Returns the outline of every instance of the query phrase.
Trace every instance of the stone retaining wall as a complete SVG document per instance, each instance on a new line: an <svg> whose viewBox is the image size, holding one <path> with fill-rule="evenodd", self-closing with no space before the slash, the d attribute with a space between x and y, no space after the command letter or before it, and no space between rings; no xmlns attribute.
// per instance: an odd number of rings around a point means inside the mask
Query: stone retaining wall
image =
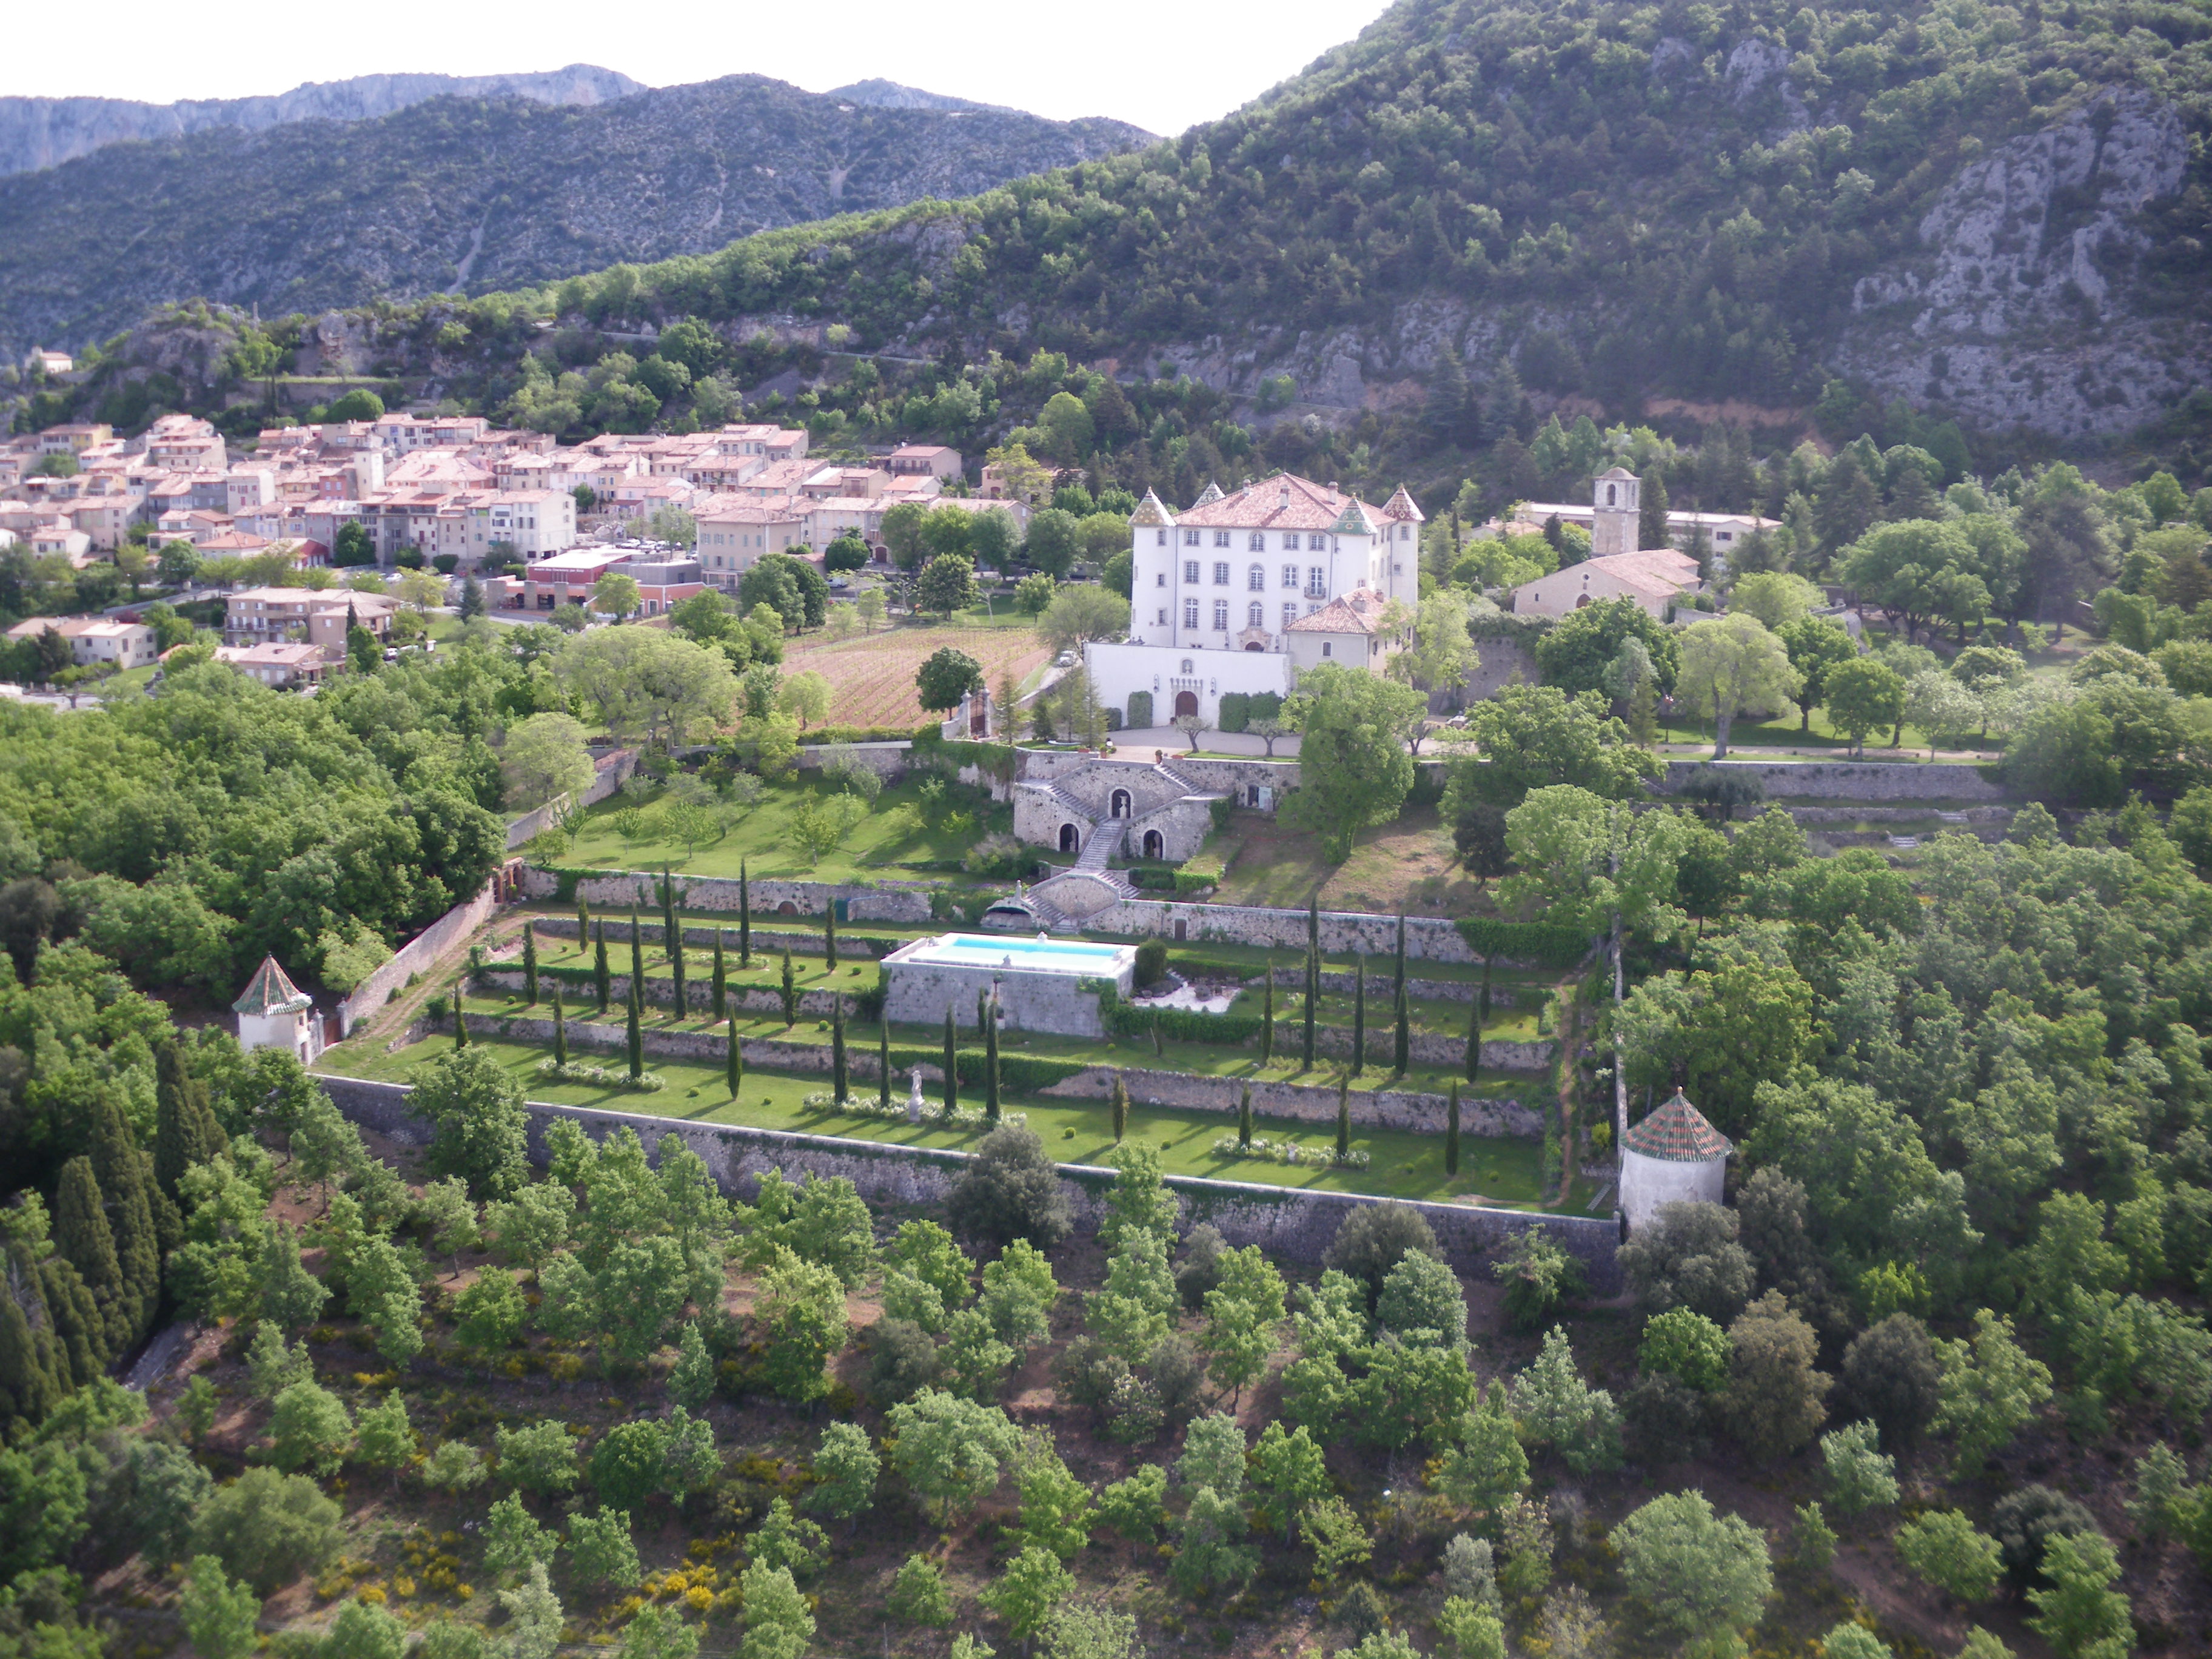
<svg viewBox="0 0 2212 1659"><path fill-rule="evenodd" d="M1085 932L1194 942L1228 943L1304 951L1307 940L1308 911L1134 898L1116 902L1080 919ZM1322 911L1319 919L1320 945L1324 953L1388 956L1395 952L1397 918L1370 914ZM1407 918L1407 953L1409 959L1473 964L1482 961L1450 921L1435 918ZM1538 966L1501 957L1494 959L1498 966L1520 969Z"/></svg>
<svg viewBox="0 0 2212 1659"><path fill-rule="evenodd" d="M1873 802L1920 799L1995 802L2004 800L2004 792L1974 765L1871 762L1771 762L1728 760L1717 763L1714 769L1756 778L1770 798L1838 799ZM1673 793L1706 763L1671 759L1658 786L1661 793Z"/></svg>
<svg viewBox="0 0 2212 1659"><path fill-rule="evenodd" d="M1474 1003L1479 999L1480 983L1469 981L1436 981L1408 976L1407 993L1411 998ZM1324 970L1319 979L1324 992L1350 995L1357 990L1356 974ZM1305 982L1304 968L1277 968L1273 975L1277 987L1302 992ZM1491 1001L1495 1008L1516 1006L1515 988L1493 985ZM1370 990L1378 981L1371 974L1369 980ZM1378 982L1387 987L1390 981L1386 975ZM1540 1002L1544 994L1539 989L1534 992Z"/></svg>
<svg viewBox="0 0 2212 1659"><path fill-rule="evenodd" d="M745 988L726 987L726 1006L742 1012L781 1013L783 1006L780 993L773 989ZM519 993L525 989L525 976L519 968L494 968L478 970L475 981L483 987ZM712 1008L711 975L702 967L702 972L685 975L685 1008L704 1012ZM673 977L647 975L644 983L644 997L647 1006L672 1006L675 1000ZM799 999L799 1012L805 1016L826 1018L833 1012L833 994L822 991L801 991ZM617 1006L628 1000L629 977L626 972L610 973L610 1001ZM595 991L591 988L564 982L563 994L575 993L574 1006L595 1006ZM858 989L843 996L849 1018ZM541 994L550 981L541 976Z"/></svg>
<svg viewBox="0 0 2212 1659"><path fill-rule="evenodd" d="M756 921L750 933L755 955L775 953L787 949L799 953L819 956L823 947L824 935L822 932L793 933L760 927ZM712 927L682 925L684 944L710 951L718 933L724 940L726 954L734 957L736 944L734 926ZM533 920L534 931L544 936L571 939L580 937L580 927L573 917L540 916ZM846 957L878 960L876 947L862 938L841 933L838 943L841 961ZM630 922L609 916L593 916L593 926L604 925L609 945L629 942ZM640 919L641 940L647 945L664 945L665 929L659 921ZM895 949L905 941L894 939L886 949Z"/></svg>
<svg viewBox="0 0 2212 1659"><path fill-rule="evenodd" d="M1242 1080L1133 1067L1097 1066L1036 1091L1045 1097L1075 1099L1109 1098L1117 1070L1134 1098L1145 1103L1233 1115L1238 1108ZM1448 1097L1410 1091L1352 1092L1347 1103L1351 1121L1363 1127L1442 1134L1448 1122ZM1335 1089L1283 1082L1253 1084L1255 1110L1265 1116L1334 1125L1336 1111ZM1462 1132L1486 1136L1522 1136L1542 1133L1543 1119L1517 1099L1469 1097L1462 1100ZM828 1044L741 1038L740 1051L745 1064L787 1072L829 1073L834 1062ZM642 1030L640 1045L647 1057L724 1065L727 1038L718 1031ZM471 1017L471 1031L477 1038L550 1045L554 1025L550 1017L520 1016ZM565 1022L570 1048L619 1053L626 1048L626 1027L570 1018ZM879 1079L874 1045L848 1042L848 1075L856 1081ZM450 1018L417 1021L395 1044L400 1048L452 1028ZM942 1083L942 1066L926 1061L920 1066L926 1083Z"/></svg>
<svg viewBox="0 0 2212 1659"><path fill-rule="evenodd" d="M754 878L749 883L750 903L756 918L776 914L821 915L839 899L846 902L845 919L854 922L926 923L932 920L928 890L924 887L881 886L801 882ZM658 909L659 872L610 873L578 878L573 893L595 908ZM674 878L681 908L734 913L740 908L739 883L735 878L679 877ZM553 872L532 868L523 872L522 890L531 898L552 898L559 893L560 880Z"/></svg>
<svg viewBox="0 0 2212 1659"><path fill-rule="evenodd" d="M598 1139L624 1126L635 1129L653 1155L663 1136L672 1135L703 1159L725 1194L754 1198L760 1176L772 1168L792 1178L848 1178L863 1196L879 1203L933 1206L944 1200L972 1154L532 1102L528 1103L532 1157L543 1164L545 1128L556 1119L567 1117ZM1181 1199L1181 1225L1212 1223L1232 1247L1255 1244L1281 1260L1316 1267L1344 1220L1358 1209L1396 1200L1170 1175L1165 1183ZM1596 1293L1607 1296L1620 1290L1617 1223L1602 1219L1411 1200L1428 1222L1457 1270L1464 1274L1528 1231L1542 1231L1583 1262ZM428 1140L429 1127L408 1111L406 1086L325 1075L318 1079L344 1116L358 1125L414 1145ZM1094 1166L1059 1165L1079 1228L1095 1232L1113 1173Z"/></svg>
<svg viewBox="0 0 2212 1659"><path fill-rule="evenodd" d="M635 769L638 757L635 750L619 749L598 757L594 762L596 775L592 783L574 799L573 805L579 807L592 805L615 793ZM514 820L507 829L507 848L512 852L544 830L557 823L562 811L572 803L563 796Z"/></svg>

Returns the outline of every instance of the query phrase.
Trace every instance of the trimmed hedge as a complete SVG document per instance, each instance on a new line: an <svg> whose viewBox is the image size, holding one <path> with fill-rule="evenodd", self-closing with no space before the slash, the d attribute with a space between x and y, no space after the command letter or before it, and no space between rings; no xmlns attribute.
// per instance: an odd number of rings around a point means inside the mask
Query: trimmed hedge
<svg viewBox="0 0 2212 1659"><path fill-rule="evenodd" d="M1181 1040L1239 1046L1259 1038L1264 1023L1259 1015L1214 1014L1175 1008L1140 1009L1121 1001L1110 982L1099 981L1098 1004L1103 1022L1111 1036L1134 1038L1149 1036L1156 1024L1163 1036Z"/></svg>
<svg viewBox="0 0 2212 1659"><path fill-rule="evenodd" d="M1034 1093L1093 1069L1091 1064L1010 1053L1001 1050L998 1060L1001 1088L1015 1093ZM942 1067L942 1046L928 1048L891 1048L891 1064L896 1073L909 1073L915 1066ZM982 1088L988 1056L983 1049L956 1049L956 1067L962 1087Z"/></svg>
<svg viewBox="0 0 2212 1659"><path fill-rule="evenodd" d="M1578 963L1589 949L1591 937L1574 928L1534 922L1508 922L1488 918L1462 918L1455 925L1469 947L1480 956L1492 956L1533 962L1547 967L1566 969Z"/></svg>

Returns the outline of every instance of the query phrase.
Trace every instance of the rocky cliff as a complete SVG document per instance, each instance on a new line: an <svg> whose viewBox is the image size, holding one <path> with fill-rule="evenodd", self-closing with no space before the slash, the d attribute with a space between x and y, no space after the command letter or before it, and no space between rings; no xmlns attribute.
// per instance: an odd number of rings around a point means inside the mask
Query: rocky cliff
<svg viewBox="0 0 2212 1659"><path fill-rule="evenodd" d="M641 84L617 72L584 64L546 72L462 77L433 74L375 75L327 82L307 82L281 94L231 100L187 100L165 105L90 97L0 97L0 175L50 167L120 142L172 140L217 126L253 131L306 120L359 120L380 117L439 96L515 96L545 104L588 106L610 102L642 89Z"/></svg>
<svg viewBox="0 0 2212 1659"><path fill-rule="evenodd" d="M1151 135L1109 119L1055 123L1014 111L878 106L756 76L644 91L599 105L535 103L519 97L435 99L380 118L343 124L322 118L254 133L226 125L158 143L114 146L58 167L0 179L0 346L76 345L106 337L167 301L196 296L277 313L527 285L615 264L703 252L757 231L925 198L969 196L1012 178L1144 145Z"/></svg>

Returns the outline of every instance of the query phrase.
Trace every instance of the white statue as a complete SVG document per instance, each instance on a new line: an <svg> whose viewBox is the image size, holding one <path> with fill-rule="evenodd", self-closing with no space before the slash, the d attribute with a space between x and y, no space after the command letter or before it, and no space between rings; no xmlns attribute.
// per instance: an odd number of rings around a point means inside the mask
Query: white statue
<svg viewBox="0 0 2212 1659"><path fill-rule="evenodd" d="M912 1068L910 1091L907 1106L907 1116L910 1125L918 1125L921 1122L924 1103L921 1069L919 1066Z"/></svg>

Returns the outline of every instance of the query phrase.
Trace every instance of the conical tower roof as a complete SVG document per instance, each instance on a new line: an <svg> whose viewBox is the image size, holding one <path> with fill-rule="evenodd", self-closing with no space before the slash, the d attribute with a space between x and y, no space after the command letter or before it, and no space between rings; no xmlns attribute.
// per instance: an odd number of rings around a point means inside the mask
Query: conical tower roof
<svg viewBox="0 0 2212 1659"><path fill-rule="evenodd" d="M272 955L265 957L239 999L234 1004L234 1012L244 1015L260 1016L306 1012L313 1006L312 999L297 990Z"/></svg>
<svg viewBox="0 0 2212 1659"><path fill-rule="evenodd" d="M1153 490L1148 489L1130 520L1133 526L1171 527L1176 521Z"/></svg>
<svg viewBox="0 0 2212 1659"><path fill-rule="evenodd" d="M1192 504L1192 510L1224 500L1224 493L1214 480L1209 479L1207 485Z"/></svg>
<svg viewBox="0 0 2212 1659"><path fill-rule="evenodd" d="M1401 483L1382 508L1385 517L1394 520L1424 523L1425 516Z"/></svg>
<svg viewBox="0 0 2212 1659"><path fill-rule="evenodd" d="M1702 1162L1732 1154L1734 1145L1690 1103L1679 1088L1673 1097L1627 1131L1624 1148L1646 1158L1669 1162Z"/></svg>

